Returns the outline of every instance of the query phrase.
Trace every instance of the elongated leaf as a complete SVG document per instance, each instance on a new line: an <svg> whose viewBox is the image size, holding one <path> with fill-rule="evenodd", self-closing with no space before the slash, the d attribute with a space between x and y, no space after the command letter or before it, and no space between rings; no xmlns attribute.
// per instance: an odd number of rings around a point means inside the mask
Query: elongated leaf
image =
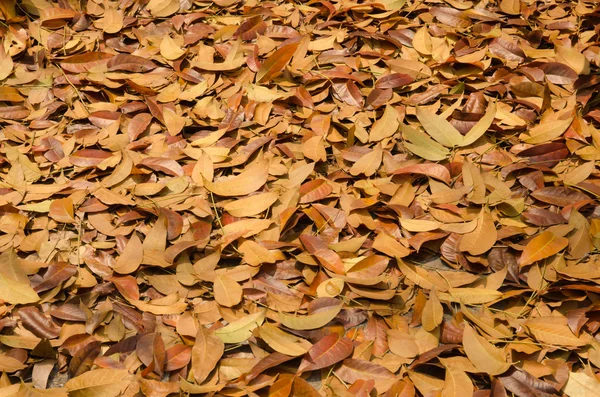
<svg viewBox="0 0 600 397"><path fill-rule="evenodd" d="M267 181L268 173L268 164L264 161L259 161L251 165L238 175L221 179L214 182L214 183L205 179L204 184L207 189L213 193L221 196L232 197L246 195L256 191Z"/></svg>
<svg viewBox="0 0 600 397"><path fill-rule="evenodd" d="M462 142L458 146L464 147L470 145L476 141L486 133L493 122L496 114L496 105L492 103L488 108L485 114L469 131L463 138Z"/></svg>
<svg viewBox="0 0 600 397"><path fill-rule="evenodd" d="M24 271L14 250L12 248L3 252L0 256L0 299L13 304L23 304L34 303L40 300L38 295L31 286L28 278Z"/></svg>
<svg viewBox="0 0 600 397"><path fill-rule="evenodd" d="M291 329L298 330L308 330L320 328L327 324L337 316L341 309L342 304L338 303L325 308L316 313L303 316L279 313L279 318L282 324Z"/></svg>
<svg viewBox="0 0 600 397"><path fill-rule="evenodd" d="M243 317L216 331L215 335L225 343L240 343L246 340L251 336L254 329L261 325L264 320L266 314L265 310L261 310Z"/></svg>
<svg viewBox="0 0 600 397"><path fill-rule="evenodd" d="M569 242L567 238L555 236L551 231L546 231L532 239L527 245L519 260L519 266L526 266L556 254L568 246Z"/></svg>
<svg viewBox="0 0 600 397"><path fill-rule="evenodd" d="M224 352L224 344L222 340L211 332L203 327L200 327L196 335L196 340L191 352L192 372L197 383L201 383L209 376L210 372L214 369Z"/></svg>
<svg viewBox="0 0 600 397"><path fill-rule="evenodd" d="M384 139L393 135L398 129L400 125L399 114L393 106L387 105L381 118L376 121L373 126L369 135L369 141L379 142Z"/></svg>
<svg viewBox="0 0 600 397"><path fill-rule="evenodd" d="M510 366L502 356L500 350L495 347L484 338L479 335L467 324L464 329L462 341L465 352L468 358L479 371L491 375L497 375L506 372Z"/></svg>
<svg viewBox="0 0 600 397"><path fill-rule="evenodd" d="M304 358L299 368L298 372L312 371L330 366L339 362L351 355L354 347L352 341L346 337L341 337L337 334L331 334L326 336L314 345L312 347Z"/></svg>
<svg viewBox="0 0 600 397"><path fill-rule="evenodd" d="M448 147L452 147L461 145L463 141L462 135L445 119L429 111L419 107L416 113L419 121L427 133L435 140L444 146Z"/></svg>
<svg viewBox="0 0 600 397"><path fill-rule="evenodd" d="M281 72L291 59L299 46L300 42L296 42L282 46L278 49L265 60L261 65L256 75L256 82L259 83L267 82Z"/></svg>
<svg viewBox="0 0 600 397"><path fill-rule="evenodd" d="M78 397L101 396L113 397L119 395L129 385L128 376L128 370L104 369L97 369L91 371L85 372L78 376L68 381L65 386L69 392L69 395Z"/></svg>

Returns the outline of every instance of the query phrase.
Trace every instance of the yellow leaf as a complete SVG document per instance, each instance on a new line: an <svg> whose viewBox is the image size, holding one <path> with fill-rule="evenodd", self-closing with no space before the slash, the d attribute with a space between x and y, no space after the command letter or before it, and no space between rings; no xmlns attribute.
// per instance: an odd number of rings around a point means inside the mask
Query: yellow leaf
<svg viewBox="0 0 600 397"><path fill-rule="evenodd" d="M181 48L174 39L167 34L163 38L160 45L160 52L163 57L168 60L175 60L179 58L187 52Z"/></svg>
<svg viewBox="0 0 600 397"><path fill-rule="evenodd" d="M397 131L400 124L400 116L397 110L391 105L387 105L383 114L381 118L374 122L369 135L369 142L378 142L384 139L392 136Z"/></svg>
<svg viewBox="0 0 600 397"><path fill-rule="evenodd" d="M505 13L511 15L519 15L520 13L520 0L502 0L500 3L500 10Z"/></svg>
<svg viewBox="0 0 600 397"><path fill-rule="evenodd" d="M229 197L242 196L254 192L266 183L268 176L268 163L265 159L251 164L239 175L219 179L213 183L207 180L204 181L206 188L211 192L218 195Z"/></svg>
<svg viewBox="0 0 600 397"><path fill-rule="evenodd" d="M403 229L405 229L411 232L425 232L435 230L441 226L440 222L422 219L400 219L400 223Z"/></svg>
<svg viewBox="0 0 600 397"><path fill-rule="evenodd" d="M4 50L4 45L0 45L0 81L5 79L12 73L14 65L13 61L10 55Z"/></svg>
<svg viewBox="0 0 600 397"><path fill-rule="evenodd" d="M429 332L433 331L443 320L443 307L440 302L437 296L435 288L430 291L429 299L424 306L421 319L422 325L425 330Z"/></svg>
<svg viewBox="0 0 600 397"><path fill-rule="evenodd" d="M0 371L8 373L12 373L26 368L27 366L15 358L2 353L0 353Z"/></svg>
<svg viewBox="0 0 600 397"><path fill-rule="evenodd" d="M316 162L321 161L327 161L327 155L324 144L324 140L323 136L316 135L303 142L302 147L302 152L304 156Z"/></svg>
<svg viewBox="0 0 600 397"><path fill-rule="evenodd" d="M442 397L473 397L473 383L467 374L462 370L452 366L446 368L445 383L442 392Z"/></svg>
<svg viewBox="0 0 600 397"><path fill-rule="evenodd" d="M478 222L477 226L473 232L464 235L461 240L459 246L460 251L464 252L466 251L473 255L479 255L484 253L493 247L497 239L497 232L489 210L483 209L478 217Z"/></svg>
<svg viewBox="0 0 600 397"><path fill-rule="evenodd" d="M556 60L571 67L577 74L584 75L588 75L590 72L590 64L588 59L581 52L576 49L572 47L568 47L559 45L555 45Z"/></svg>
<svg viewBox="0 0 600 397"><path fill-rule="evenodd" d="M186 118L177 114L172 109L165 108L163 111L163 116L167 130L171 136L175 136L181 132L185 126L186 122Z"/></svg>
<svg viewBox="0 0 600 397"><path fill-rule="evenodd" d="M122 370L102 368L82 373L82 374L69 380L65 385L69 392L69 396L78 397L113 397L121 394L130 383L127 379L129 375L128 370Z"/></svg>
<svg viewBox="0 0 600 397"><path fill-rule="evenodd" d="M449 147L459 146L463 142L463 138L459 131L455 128L444 118L421 107L417 107L416 114L419 121L425 130L431 137L444 146Z"/></svg>
<svg viewBox="0 0 600 397"><path fill-rule="evenodd" d="M383 151L381 144L376 144L372 151L362 156L359 160L354 163L350 170L350 173L355 176L362 174L369 177L376 173L380 166L382 161Z"/></svg>
<svg viewBox="0 0 600 397"><path fill-rule="evenodd" d="M116 264L113 268L114 271L120 274L129 274L138 269L142 262L143 258L143 246L135 231L129 240L125 248L117 260Z"/></svg>
<svg viewBox="0 0 600 397"><path fill-rule="evenodd" d="M214 166L213 162L208 154L203 151L199 157L192 171L191 177L194 182L200 186L204 186L204 180L213 181L214 175Z"/></svg>
<svg viewBox="0 0 600 397"><path fill-rule="evenodd" d="M179 9L180 5L179 0L150 0L146 6L147 9L150 10L151 14L156 17L167 17L172 15L176 13Z"/></svg>
<svg viewBox="0 0 600 397"><path fill-rule="evenodd" d="M435 141L431 139L424 133L409 126L402 124L401 129L404 137L408 142L404 142L404 146L410 151L416 155L424 159L434 161L442 161L450 155L450 151Z"/></svg>
<svg viewBox="0 0 600 397"><path fill-rule="evenodd" d="M225 347L223 341L203 326L200 326L197 331L194 345L192 349L192 355L191 359L192 363L192 367L191 371L197 383L201 383L206 380L221 358L224 352Z"/></svg>
<svg viewBox="0 0 600 397"><path fill-rule="evenodd" d="M497 109L495 104L491 104L488 108L484 116L474 125L464 137L462 142L458 146L462 147L467 146L477 141L481 137L485 134L491 125L494 120L496 113Z"/></svg>
<svg viewBox="0 0 600 397"><path fill-rule="evenodd" d="M588 161L582 165L575 168L565 175L562 182L566 185L576 185L586 180L591 174L595 169L595 161Z"/></svg>
<svg viewBox="0 0 600 397"><path fill-rule="evenodd" d="M472 305L482 304L494 301L502 297L502 293L498 291L481 288L449 288L447 294L443 293L440 294L441 299L453 302L461 302L465 304Z"/></svg>
<svg viewBox="0 0 600 397"><path fill-rule="evenodd" d="M497 375L503 373L510 368L511 364L506 362L499 349L495 347L484 338L479 335L466 323L463 335L463 347L468 358L480 372L490 375Z"/></svg>
<svg viewBox="0 0 600 397"><path fill-rule="evenodd" d="M238 246L238 251L242 254L245 261L252 266L258 266L264 263L274 263L276 260L275 256L266 248L259 244L251 240L247 240Z"/></svg>
<svg viewBox="0 0 600 397"><path fill-rule="evenodd" d="M569 245L568 238L555 236L551 231L545 231L531 240L524 249L519 260L519 265L523 267L556 254Z"/></svg>
<svg viewBox="0 0 600 397"><path fill-rule="evenodd" d="M266 193L262 193L239 199L228 203L223 206L223 209L233 216L239 217L254 216L266 210L278 200L278 194L274 192L268 192Z"/></svg>
<svg viewBox="0 0 600 397"><path fill-rule="evenodd" d="M573 117L561 120L551 119L545 120L543 119L541 123L528 130L528 135L523 134L521 137L524 142L532 144L536 144L548 142L560 137L567 129L573 121Z"/></svg>
<svg viewBox="0 0 600 397"><path fill-rule="evenodd" d="M282 313L279 313L280 322L287 327L294 330L307 330L321 328L335 318L335 317L340 311L344 303L340 302L340 304L314 314L304 316L296 315L290 315Z"/></svg>
<svg viewBox="0 0 600 397"><path fill-rule="evenodd" d="M223 342L232 344L244 342L252 335L252 331L263 323L266 315L266 309L253 313L245 316L216 331L215 335L220 338Z"/></svg>
<svg viewBox="0 0 600 397"><path fill-rule="evenodd" d="M25 273L13 248L12 247L0 255L0 299L12 304L25 304L38 302L40 298L30 285L30 281Z"/></svg>
<svg viewBox="0 0 600 397"><path fill-rule="evenodd" d="M103 22L103 31L107 33L112 34L119 32L123 27L123 12L114 7L108 6L105 11Z"/></svg>
<svg viewBox="0 0 600 397"><path fill-rule="evenodd" d="M306 340L286 332L275 326L268 323L266 323L259 328L260 336L271 348L280 353L292 356L299 356L305 354L312 346L312 344Z"/></svg>
<svg viewBox="0 0 600 397"><path fill-rule="evenodd" d="M408 256L410 254L410 250L404 246L398 241L394 238L385 233L380 233L375 237L373 244L373 249L383 253L392 257L401 258Z"/></svg>
<svg viewBox="0 0 600 397"><path fill-rule="evenodd" d="M568 326L566 318L554 316L546 316L529 319L525 324L525 325L532 335L540 342L553 345L564 346L571 346L575 347L587 345L587 343L576 337Z"/></svg>
<svg viewBox="0 0 600 397"><path fill-rule="evenodd" d="M430 35L426 26L423 26L415 32L412 42L414 49L420 53L424 55L431 55L433 50L431 35Z"/></svg>
<svg viewBox="0 0 600 397"><path fill-rule="evenodd" d="M219 304L223 306L230 307L234 306L241 302L243 291L240 285L236 282L230 278L224 275L217 274L214 282L213 289L215 299Z"/></svg>
<svg viewBox="0 0 600 397"><path fill-rule="evenodd" d="M595 397L600 396L600 383L598 380L587 375L583 372L569 372L569 376L567 381L562 390L568 397Z"/></svg>

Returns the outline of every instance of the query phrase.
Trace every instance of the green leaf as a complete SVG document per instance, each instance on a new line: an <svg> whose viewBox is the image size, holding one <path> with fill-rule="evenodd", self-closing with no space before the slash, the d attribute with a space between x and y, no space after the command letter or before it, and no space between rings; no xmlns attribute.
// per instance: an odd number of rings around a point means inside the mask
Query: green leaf
<svg viewBox="0 0 600 397"><path fill-rule="evenodd" d="M417 107L416 114L419 121L425 130L431 137L444 146L451 147L459 146L463 141L463 137L458 130L457 130L445 119L429 111L419 107Z"/></svg>
<svg viewBox="0 0 600 397"><path fill-rule="evenodd" d="M414 154L424 159L432 161L439 161L443 160L449 156L450 151L443 146L431 139L425 134L409 126L402 124L401 129L404 137L408 142L403 143L405 147Z"/></svg>
<svg viewBox="0 0 600 397"><path fill-rule="evenodd" d="M261 310L261 311L247 315L239 319L216 331L215 330L215 335L220 338L223 342L232 344L244 342L252 335L252 331L263 323L266 315L266 310Z"/></svg>

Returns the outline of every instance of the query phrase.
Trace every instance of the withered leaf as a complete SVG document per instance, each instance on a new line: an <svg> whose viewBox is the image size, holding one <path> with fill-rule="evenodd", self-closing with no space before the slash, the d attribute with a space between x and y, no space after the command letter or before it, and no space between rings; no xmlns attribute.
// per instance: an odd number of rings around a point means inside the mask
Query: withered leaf
<svg viewBox="0 0 600 397"><path fill-rule="evenodd" d="M600 112L598 105L600 53L596 2L380 0L363 2L272 2L157 0L138 2L58 2L0 0L0 299L0 388L3 395L114 396L193 394L414 396L597 396L600 359L598 314L600 229Z"/></svg>

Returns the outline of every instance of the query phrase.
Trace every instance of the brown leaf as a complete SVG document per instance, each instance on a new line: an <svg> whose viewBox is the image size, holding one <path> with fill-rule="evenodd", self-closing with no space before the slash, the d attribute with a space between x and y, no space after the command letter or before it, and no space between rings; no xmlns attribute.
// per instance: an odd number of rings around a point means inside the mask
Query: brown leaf
<svg viewBox="0 0 600 397"><path fill-rule="evenodd" d="M83 73L96 66L104 64L108 62L108 61L115 56L112 54L101 52L87 52L83 54L74 55L66 58L60 61L60 66L66 71L73 73Z"/></svg>
<svg viewBox="0 0 600 397"><path fill-rule="evenodd" d="M202 383L209 375L215 367L221 358L224 352L224 343L210 331L202 327L200 327L196 335L196 340L191 352L192 356L192 372L197 383Z"/></svg>
<svg viewBox="0 0 600 397"><path fill-rule="evenodd" d="M303 359L297 372L313 371L330 366L339 362L351 355L354 347L352 341L346 337L341 337L337 334L330 334L325 337L315 344L311 348Z"/></svg>
<svg viewBox="0 0 600 397"><path fill-rule="evenodd" d="M61 329L35 307L31 306L27 306L19 309L19 316L25 328L27 329L37 336L41 338L53 339L58 337Z"/></svg>
<svg viewBox="0 0 600 397"><path fill-rule="evenodd" d="M113 57L109 60L107 64L108 70L113 71L123 71L136 72L138 73L143 72L147 72L156 68L156 65L151 61L142 57L126 54L118 54Z"/></svg>
<svg viewBox="0 0 600 397"><path fill-rule="evenodd" d="M292 58L298 47L301 42L297 41L292 43L284 45L271 54L261 65L256 75L256 83L262 83L270 81L274 77L281 73L284 68Z"/></svg>

